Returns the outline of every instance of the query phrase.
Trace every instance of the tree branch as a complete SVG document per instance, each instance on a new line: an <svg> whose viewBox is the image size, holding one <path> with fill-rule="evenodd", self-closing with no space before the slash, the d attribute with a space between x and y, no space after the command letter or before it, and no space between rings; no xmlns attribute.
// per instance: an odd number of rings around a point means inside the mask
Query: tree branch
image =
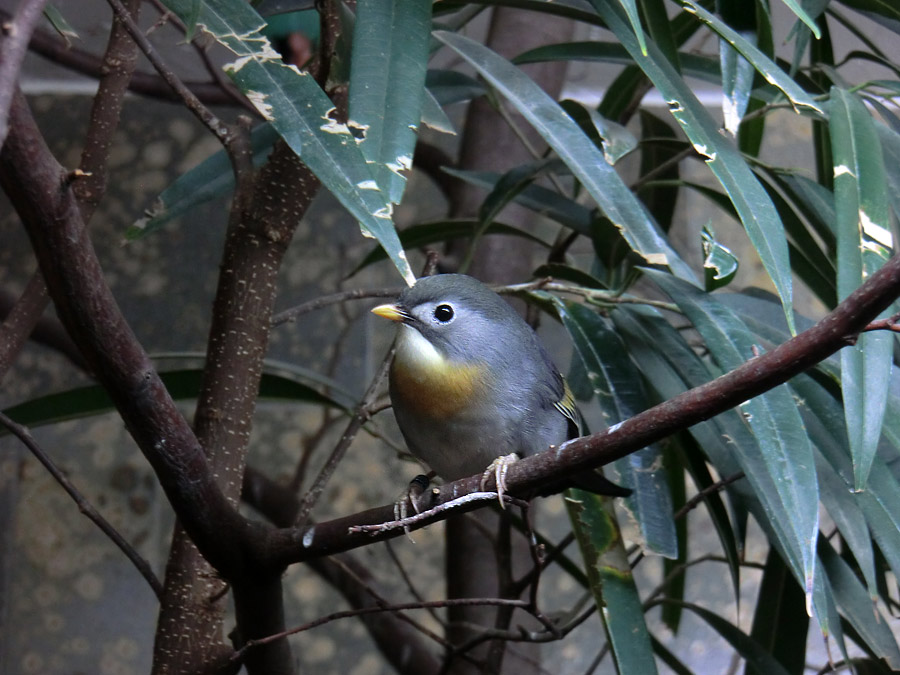
<svg viewBox="0 0 900 675"><path fill-rule="evenodd" d="M181 415L115 302L88 236L66 173L51 154L33 120L21 92L15 97L10 114L10 133L0 155L0 182L10 197L27 230L61 320L102 385L106 388L138 445L154 469L170 502L201 550L225 576L238 575L247 561L242 551L245 541L261 527L248 522L230 506L213 478L206 457L187 421Z"/></svg>
<svg viewBox="0 0 900 675"><path fill-rule="evenodd" d="M542 486L609 463L723 412L784 382L812 367L843 347L855 343L859 333L900 295L900 255L895 255L876 273L816 325L765 354L754 357L738 368L708 383L685 392L604 431L571 441L556 449L525 458L511 465L507 477L508 493L517 497L540 494ZM349 516L317 524L312 527L271 532L268 546L273 562L286 565L341 551L345 551L399 535L403 530L381 530L373 534L367 533L365 527L393 520L393 505L385 505ZM439 506L480 489L481 475L476 475L433 489L431 507ZM446 518L448 513L428 513L410 528L415 529ZM465 503L455 513L477 509L479 502Z"/></svg>
<svg viewBox="0 0 900 675"><path fill-rule="evenodd" d="M74 501L81 512L99 528L126 556L145 579L158 597L162 594L162 584L156 576L149 564L131 545L92 505L57 466L35 440L27 428L15 422L0 412L0 423L21 441Z"/></svg>
<svg viewBox="0 0 900 675"><path fill-rule="evenodd" d="M31 35L42 15L46 0L22 0L13 17L4 16L0 28L0 79L0 146L4 144L9 126L9 111L12 101L17 90L20 71Z"/></svg>
<svg viewBox="0 0 900 675"><path fill-rule="evenodd" d="M31 37L29 49L55 64L92 78L99 79L104 71L104 64L101 58L85 50L69 46L55 35L43 30L36 30ZM180 103L181 99L164 79L151 73L136 71L128 85L129 90L135 93L153 98ZM228 93L216 82L185 82L185 86L200 100L207 105L233 105L240 95L237 91ZM7 21L11 16L7 13L0 10L0 20Z"/></svg>

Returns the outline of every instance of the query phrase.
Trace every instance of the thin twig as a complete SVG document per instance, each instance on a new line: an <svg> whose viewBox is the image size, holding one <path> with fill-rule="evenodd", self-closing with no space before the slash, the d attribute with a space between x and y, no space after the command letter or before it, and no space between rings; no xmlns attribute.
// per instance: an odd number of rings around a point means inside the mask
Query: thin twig
<svg viewBox="0 0 900 675"><path fill-rule="evenodd" d="M224 145L229 145L231 129L207 108L166 64L127 10L120 0L107 0L115 13L123 23L131 36L144 54L160 75L178 95L186 106Z"/></svg>
<svg viewBox="0 0 900 675"><path fill-rule="evenodd" d="M377 613L406 611L433 608L442 608L454 606L509 606L525 608L525 601L497 598L461 598L430 601L423 603L418 602L345 610L332 613L278 634L259 639L246 642L232 657L232 661L240 661L248 649L282 639L285 637L303 632L337 620Z"/></svg>
<svg viewBox="0 0 900 675"><path fill-rule="evenodd" d="M672 312L681 313L676 304L651 299L617 294L605 290L593 289L557 282L547 278L537 280L519 284L491 287L496 293L503 295L513 295L525 293L534 290L544 290L575 295L582 297L589 301L602 305L633 304L645 305ZM302 315L351 300L357 300L379 298L394 298L403 291L403 287L396 287L369 289L353 289L323 296L303 303L274 315L272 319L272 327L295 321Z"/></svg>
<svg viewBox="0 0 900 675"><path fill-rule="evenodd" d="M362 427L371 416L370 407L376 398L378 389L386 376L392 359L394 351L393 346L386 354L375 376L370 384L354 414L341 437L310 488L302 499L295 523L298 527L302 526L308 521L311 511L334 472L338 464Z"/></svg>
<svg viewBox="0 0 900 675"><path fill-rule="evenodd" d="M340 292L320 297L276 314L271 318L273 327L289 322L294 322L301 316L307 313L318 310L331 305L345 302L349 300L380 298L395 298L402 292L403 287L394 287L374 289L354 289Z"/></svg>
<svg viewBox="0 0 900 675"><path fill-rule="evenodd" d="M91 504L72 483L35 440L27 428L15 422L0 412L0 423L21 441L75 502L81 512L99 528L128 558L148 583L158 598L162 596L163 586L148 563L131 545Z"/></svg>
<svg viewBox="0 0 900 675"><path fill-rule="evenodd" d="M900 312L888 318L876 320L869 323L863 330L864 332L879 330L887 330L893 332L900 332Z"/></svg>
<svg viewBox="0 0 900 675"><path fill-rule="evenodd" d="M419 602L426 602L425 598L416 587L404 566L397 555L390 540L384 540L385 547L395 567L400 574L403 581L411 595ZM433 619L439 626L444 623L434 608L427 608Z"/></svg>
<svg viewBox="0 0 900 675"><path fill-rule="evenodd" d="M745 477L744 471L739 471L708 486L699 492L689 500L674 514L673 519L677 520L685 516L708 496L722 490L729 485Z"/></svg>

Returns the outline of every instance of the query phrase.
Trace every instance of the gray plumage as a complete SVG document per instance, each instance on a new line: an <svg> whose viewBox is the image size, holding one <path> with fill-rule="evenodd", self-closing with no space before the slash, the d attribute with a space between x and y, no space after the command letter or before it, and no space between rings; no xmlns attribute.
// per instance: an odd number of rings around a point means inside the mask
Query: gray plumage
<svg viewBox="0 0 900 675"><path fill-rule="evenodd" d="M410 450L447 481L482 472L495 458L516 452L522 458L561 444L574 434L575 411L563 379L530 326L502 298L476 279L463 275L438 275L419 279L415 285L402 293L394 306L398 314L392 318L401 322L390 380L390 390L396 420ZM611 484L593 471L576 481L581 487L608 494L627 494L627 490Z"/></svg>

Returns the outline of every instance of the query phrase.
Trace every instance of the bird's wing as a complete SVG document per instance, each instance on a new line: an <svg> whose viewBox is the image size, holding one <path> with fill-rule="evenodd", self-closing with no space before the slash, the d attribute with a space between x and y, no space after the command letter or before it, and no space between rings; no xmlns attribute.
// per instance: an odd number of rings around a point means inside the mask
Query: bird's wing
<svg viewBox="0 0 900 675"><path fill-rule="evenodd" d="M561 383L563 391L561 398L553 404L555 408L565 416L569 423L569 439L577 437L581 434L581 424L580 415L576 406L574 397L566 381L559 373L555 373L559 379Z"/></svg>

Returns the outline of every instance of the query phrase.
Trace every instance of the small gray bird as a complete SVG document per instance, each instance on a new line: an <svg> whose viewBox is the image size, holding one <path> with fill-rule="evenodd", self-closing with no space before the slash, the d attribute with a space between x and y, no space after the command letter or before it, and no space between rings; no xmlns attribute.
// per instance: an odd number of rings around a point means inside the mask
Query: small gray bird
<svg viewBox="0 0 900 675"><path fill-rule="evenodd" d="M571 392L530 326L496 293L472 277L452 273L422 278L400 295L396 303L377 306L372 312L400 324L390 376L390 395L396 419L410 451L448 482L484 471L485 478L495 471L500 492L506 465L516 458L536 454L578 435L577 413ZM606 480L602 475L592 470L571 480L574 486L602 494L626 496L631 492Z"/></svg>

